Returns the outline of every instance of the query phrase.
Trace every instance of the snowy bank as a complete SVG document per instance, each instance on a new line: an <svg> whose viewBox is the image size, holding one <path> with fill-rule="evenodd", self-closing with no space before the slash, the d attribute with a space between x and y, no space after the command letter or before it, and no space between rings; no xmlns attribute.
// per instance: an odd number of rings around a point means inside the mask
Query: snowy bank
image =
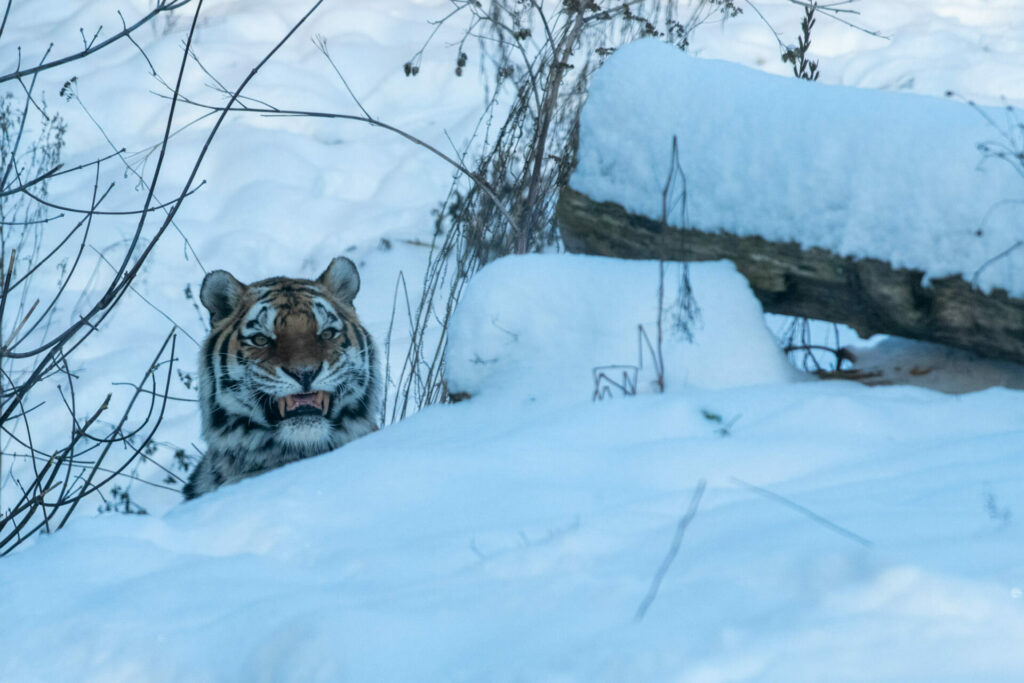
<svg viewBox="0 0 1024 683"><path fill-rule="evenodd" d="M578 257L528 257L503 260L482 271L455 323L464 350L475 347L465 336L479 334L483 353L502 352L506 367L472 401L432 407L342 449L227 486L160 516L110 516L81 520L0 561L0 609L6 628L0 670L1 681L253 681L622 681L1019 680L1024 673L1024 574L1019 503L1024 497L1020 463L1024 394L1001 389L956 398L906 386L872 389L853 383L792 382L742 387L722 369L706 369L707 389L670 381L668 393L592 402L585 386L558 394L561 402L522 400L521 386L549 387L550 359L525 352L527 343L561 354L576 348L575 328L629 332L650 313L652 265ZM760 343L750 298L727 265L709 264L693 271L694 288L721 292L700 302L706 321L698 356L710 364L776 363ZM643 620L635 618L699 479L709 484L699 509ZM500 346L485 309L492 305L525 346ZM571 308L559 286L569 273L581 278ZM787 497L783 503L740 482L750 482ZM453 370L469 371L456 354ZM730 316L734 329L712 322Z"/></svg>
<svg viewBox="0 0 1024 683"><path fill-rule="evenodd" d="M456 312L449 333L446 377L450 392L478 395L493 387L503 395L534 399L560 397L576 401L595 392L595 369L619 366L631 373L636 366L639 393L649 392L655 383L654 358L638 330L641 325L654 346L659 302L659 263L575 255L538 255L503 258L488 266L470 282ZM667 387L690 385L719 388L781 382L793 378L794 374L764 322L761 307L744 279L729 262L689 264L689 280L696 309L687 334L680 329L680 289L685 267L677 263L666 263L663 303L663 354ZM621 370L607 369L608 378L621 378Z"/></svg>
<svg viewBox="0 0 1024 683"><path fill-rule="evenodd" d="M613 201L631 212L661 219L662 195L671 166L673 136L678 140L678 159L687 182L685 217L677 207L669 222L712 232L721 231L828 249L844 256L878 258L896 266L923 270L930 279L959 273L969 280L977 273L981 288L1001 287L1018 296L1024 295L1024 250L1016 249L1024 211L1024 181L1016 168L1001 159L986 158L977 145L1000 140L1000 130L1014 127L1014 114L1003 108L974 109L962 103L939 98L838 87L769 75L726 62L697 59L659 41L642 40L621 49L595 74L581 119L578 166L569 183L595 201ZM1009 249L1011 253L993 263L988 262Z"/></svg>

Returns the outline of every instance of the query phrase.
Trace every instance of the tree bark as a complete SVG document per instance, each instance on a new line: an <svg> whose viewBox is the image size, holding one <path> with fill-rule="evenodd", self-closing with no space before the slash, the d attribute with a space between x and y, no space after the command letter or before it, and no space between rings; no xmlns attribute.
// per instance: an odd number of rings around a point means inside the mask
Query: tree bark
<svg viewBox="0 0 1024 683"><path fill-rule="evenodd" d="M659 259L681 261L731 260L748 280L765 311L843 323L865 337L881 333L946 344L988 356L1024 363L1024 300L1010 297L1003 289L984 294L959 275L924 282L922 271L898 268L877 259L844 257L820 248L802 248L799 244L772 242L758 236L747 237L665 226L656 220L628 213L615 203L599 203L567 187L562 190L555 214L566 248L572 252L636 259Z"/></svg>

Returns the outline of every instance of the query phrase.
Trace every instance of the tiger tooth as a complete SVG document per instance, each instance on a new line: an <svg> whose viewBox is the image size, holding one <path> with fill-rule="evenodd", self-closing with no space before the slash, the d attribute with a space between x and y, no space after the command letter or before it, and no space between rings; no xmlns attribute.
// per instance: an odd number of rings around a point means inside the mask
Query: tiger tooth
<svg viewBox="0 0 1024 683"><path fill-rule="evenodd" d="M320 396L323 415L326 416L328 412L329 408L330 400L330 394L325 391L320 391Z"/></svg>
<svg viewBox="0 0 1024 683"><path fill-rule="evenodd" d="M285 417L286 411L285 406L286 400L283 396L277 400L280 415L282 419Z"/></svg>

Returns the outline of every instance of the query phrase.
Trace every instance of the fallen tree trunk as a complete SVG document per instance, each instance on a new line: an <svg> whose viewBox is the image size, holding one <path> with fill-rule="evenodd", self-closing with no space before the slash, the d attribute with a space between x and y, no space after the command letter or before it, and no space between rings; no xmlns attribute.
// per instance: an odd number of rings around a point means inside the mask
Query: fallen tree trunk
<svg viewBox="0 0 1024 683"><path fill-rule="evenodd" d="M865 337L881 333L946 344L988 356L1024 363L1024 300L1010 297L1002 289L985 294L957 275L924 283L922 271L896 268L881 260L844 257L820 248L805 249L795 243L771 242L757 236L746 237L667 226L644 216L630 214L617 204L596 202L566 186L558 202L556 216L567 250L574 252L637 259L660 259L678 261L731 260L750 283L765 311L843 323Z"/></svg>

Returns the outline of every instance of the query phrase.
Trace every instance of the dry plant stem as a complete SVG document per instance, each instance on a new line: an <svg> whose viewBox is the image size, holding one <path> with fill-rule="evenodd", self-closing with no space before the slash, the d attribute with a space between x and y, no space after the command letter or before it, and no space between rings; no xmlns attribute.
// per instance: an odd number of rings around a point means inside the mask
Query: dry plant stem
<svg viewBox="0 0 1024 683"><path fill-rule="evenodd" d="M641 621L655 600L662 581L678 553L685 533L696 514L702 497L706 487L706 480L700 479L690 500L688 508L679 521L672 541L667 553L653 578L647 593L641 602L634 616L635 621Z"/></svg>
<svg viewBox="0 0 1024 683"><path fill-rule="evenodd" d="M129 37L134 31L147 24L160 14L178 9L192 2L192 0L177 0L172 2L162 1L157 3L156 7L133 24L103 41L88 45L83 50L64 57L47 62L43 62L36 66L24 69L20 69L4 74L0 74L0 83L16 79L20 80L28 76L34 76L40 72L85 58L124 38ZM8 2L3 21L5 26L11 2Z"/></svg>
<svg viewBox="0 0 1024 683"><path fill-rule="evenodd" d="M457 221L465 221L447 230L442 241L434 240L422 294L416 311L410 348L397 379L396 401L391 407L391 420L401 419L412 409L447 399L447 388L443 381L444 358L447 336L447 325L469 276L487 260L507 251L520 251L524 240L536 234L537 217L545 214L544 210L530 205L531 181L540 179L533 175L533 159L546 157L532 155L540 148L524 141L522 170L509 168L498 147L523 136L517 123L510 130L506 122L493 149L488 151L472 173L461 163L460 173L473 182L473 189L464 198ZM473 9L474 17L470 30L477 26L494 26L498 44L509 47L522 57L523 81L516 85L516 100L513 109L536 104L533 113L539 117L544 105L543 92L551 92L552 83L543 84L538 67L542 60L549 65L558 59L551 53L537 52L536 56L527 56L520 42L510 39L512 28L502 24L500 14L488 13L467 3ZM486 230L498 232L488 212L499 217L505 228L500 231L508 240L498 253L487 255ZM542 195L540 182L532 182L534 203ZM542 126L534 125L529 140L537 140ZM481 125L493 115L489 107L481 121ZM476 190L486 201L471 198ZM448 198L458 197L456 184ZM481 183L485 176L495 181ZM519 153L506 150L511 156ZM558 45L548 45L554 51Z"/></svg>
<svg viewBox="0 0 1024 683"><path fill-rule="evenodd" d="M493 200L512 230L518 231L517 222L509 213L498 194L486 180L466 167L461 163L436 147L402 129L377 119L366 116L328 112L242 106L233 107L231 102L226 106L209 105L185 98L181 98L182 102L201 108L222 113L232 112L239 113L259 114L267 116L288 116L345 120L360 122L392 132L425 149L443 160L470 179Z"/></svg>
<svg viewBox="0 0 1024 683"><path fill-rule="evenodd" d="M559 119L571 118L576 105L570 102L572 92L563 82L577 84L588 72L587 68L572 70L566 62L580 46L585 14L567 3L550 20L534 3L525 8L498 1L489 4L463 3L458 7L471 9L472 17L466 35L478 37L497 77L492 85L494 97L480 121L489 136L494 103L504 89L514 91L511 107L493 142L489 142L470 175L464 167L458 170L474 184L464 193L457 177L441 210L439 228L447 209L451 214L443 239L434 238L421 298L416 311L410 348L397 379L395 402L390 407L392 420L402 419L410 410L449 398L443 378L447 325L468 278L486 262L503 254L535 250L544 238L542 227L549 220L552 190L556 186L560 160L565 150L565 131L558 130L557 143L551 134ZM540 43L529 42L520 30L535 18L544 28ZM521 60L515 68L510 65L514 54Z"/></svg>
<svg viewBox="0 0 1024 683"><path fill-rule="evenodd" d="M95 210L83 208L79 208L57 204L23 189L22 194L24 194L40 205L65 212L93 216L131 216L156 212L169 209L195 193L206 182L204 181L187 192L165 203L153 205L146 209L140 209L116 211ZM111 183L107 188L107 192L113 189L115 185Z"/></svg>
<svg viewBox="0 0 1024 683"><path fill-rule="evenodd" d="M846 19L841 15L860 15L856 10L839 8L841 5L852 4L845 2L821 4L799 0L788 0L791 4L803 7L813 6L828 17L865 34L887 40L890 38L877 30L872 30ZM785 52L788 48L782 40L779 33L773 26L752 0L743 0L746 5L755 12L758 17L771 33L777 42L781 54Z"/></svg>
<svg viewBox="0 0 1024 683"><path fill-rule="evenodd" d="M173 325L176 330L183 334L198 348L202 345L181 325L176 322L171 316L151 301L137 289L133 285L128 288L142 301L153 310L164 318ZM93 247L91 247L101 261L114 270L113 264L98 250Z"/></svg>
<svg viewBox="0 0 1024 683"><path fill-rule="evenodd" d="M83 485L81 492L72 499L68 508L58 528L63 528L81 500L101 488L121 474L141 452L144 447L152 438L162 421L170 389L176 338L172 331L164 341L146 374L155 380L155 368L167 345L171 344L170 356L172 360L168 365L164 388L161 394L153 392L149 410L151 415L157 397L161 399L160 410L149 433L142 441L131 456L105 478L90 487L100 465L107 455L114 441L109 442L101 452ZM118 424L114 430L115 434L121 432L135 402L141 394L142 381L134 393ZM147 415L143 425L150 421L150 415Z"/></svg>
<svg viewBox="0 0 1024 683"><path fill-rule="evenodd" d="M664 393L665 386L663 358L663 323L664 299L665 261L663 257L659 260L658 302L657 319L657 349L656 353L657 375L657 382L660 393ZM673 136L670 169L662 194L662 208L661 229L662 237L668 231L668 199L674 174L678 148L677 136Z"/></svg>
<svg viewBox="0 0 1024 683"><path fill-rule="evenodd" d="M24 494L21 502L11 511L0 518L0 531L21 512L28 512L6 537L0 539L0 554L7 554L3 550L12 539L19 535L21 530L33 517L33 512L43 504L45 495L56 487L53 482L63 458L55 452L47 461L42 470L37 472L33 487L40 492L32 496L28 496L33 486ZM74 446L84 433L99 417L109 406L110 395L108 394L104 402L88 420L82 430L78 430L71 444L65 449L65 453L73 452ZM43 480L49 471L50 475L44 485ZM44 525L48 520L44 516ZM55 460L58 466L53 467Z"/></svg>
<svg viewBox="0 0 1024 683"><path fill-rule="evenodd" d="M792 509L822 526L850 540L868 548L873 547L873 542L837 524L801 505L791 500L769 490L744 481L732 476L732 481L748 490L769 499L780 503Z"/></svg>
<svg viewBox="0 0 1024 683"><path fill-rule="evenodd" d="M8 0L5 9L2 21L0 21L0 36L1 38L5 29L8 18L12 4L13 4L13 0Z"/></svg>
<svg viewBox="0 0 1024 683"><path fill-rule="evenodd" d="M121 161L127 171L137 178L141 186L148 191L149 186L144 176L131 165L125 157L125 148L116 146L102 125L95 118L82 101L76 91L73 98L104 138L113 151L107 158L116 157ZM207 272L188 238L173 220L171 224L183 241L187 250L205 275ZM149 59L144 50L133 39L129 38L148 63ZM191 122L171 133L170 138L172 138L194 122ZM164 208L168 204L160 203L154 210ZM161 83L166 84L163 80L156 76ZM190 52L190 56L194 57L194 52ZM159 200L154 193L154 199ZM202 182L196 189L202 186Z"/></svg>
<svg viewBox="0 0 1024 683"><path fill-rule="evenodd" d="M0 188L5 187L12 171L16 168L16 152L20 147L22 138L27 120L27 116L31 99L31 94L35 86L36 78L34 75L27 89L25 105L20 118L18 132L14 140L13 149L9 163L5 169L3 177L0 181Z"/></svg>
<svg viewBox="0 0 1024 683"><path fill-rule="evenodd" d="M118 476L146 486L179 493L180 491L180 486L171 486L146 479L137 475L125 472L121 472ZM93 466L96 462L90 460L86 461L79 458L76 458L73 466L80 469L87 469ZM7 457L42 460L41 456L15 453L13 454L8 454ZM184 480L176 474L168 470L168 475L174 477L180 483L184 483ZM100 466L97 471L109 473L114 473L115 470ZM167 400L172 400L169 396Z"/></svg>
<svg viewBox="0 0 1024 683"><path fill-rule="evenodd" d="M533 158L533 169L526 204L528 208L536 207L538 202L547 140L563 80L560 75L548 78L544 101L540 113L540 123L535 131L534 142L531 151ZM565 31L559 44L552 50L552 62L548 68L557 72L568 67L567 61L571 54L573 47L577 44L584 27L583 13L578 11L573 19L571 28ZM522 254L527 252L530 243L531 233L535 226L532 220L520 226L520 233L517 243L516 252Z"/></svg>
<svg viewBox="0 0 1024 683"><path fill-rule="evenodd" d="M70 278L66 278L61 284L57 292L52 298L50 303L21 339L14 339L12 344L9 344L9 348L4 348L2 355L11 358L20 358L20 354L14 351L27 336L34 332L36 328L56 306L70 282ZM74 260L69 271L74 272L78 267L90 230L94 214L87 214L85 220L85 229ZM93 187L92 207L94 208L105 199L111 188L107 189L102 196L97 197L99 165L96 165L96 180Z"/></svg>
<svg viewBox="0 0 1024 683"><path fill-rule="evenodd" d="M89 431L103 412L107 410L111 398L109 394L98 410L81 426L76 426L70 443L50 456L42 469L37 472L34 483L23 494L22 499L14 509L0 518L0 531L18 515L23 515L10 532L0 540L0 556L5 555L43 528L49 528L50 519L61 509L65 513L56 529L64 526L81 500L96 492L116 478L123 475L125 470L138 457L161 423L169 392L174 362L170 362L168 366L163 393L154 392L143 425L152 425L148 435L132 451L118 468L105 470L109 475L94 484L93 480L113 445L128 442L133 432L125 432L124 428L142 391L138 389L133 393L118 422L110 432L111 437L101 438L90 436ZM80 466L75 461L75 448L82 439L106 443L82 483L70 490L69 478L72 467ZM173 361L175 348L173 331L164 341L144 377L155 383L155 371L164 352L170 343L170 356ZM58 485L63 487L61 494L54 503L46 503L45 492L53 491ZM63 483L53 483L62 465L66 465L68 473ZM25 528L41 511L43 519L33 527ZM158 398L160 401L160 409L154 420L153 412Z"/></svg>
<svg viewBox="0 0 1024 683"><path fill-rule="evenodd" d="M2 284L0 284L0 321L2 321L11 287L11 280L13 276L13 270L16 260L16 250L12 249L8 260L6 272L3 277ZM5 349L2 338L0 340L0 349ZM3 253L0 253L0 266L2 266ZM3 420L0 420L0 424L2 424Z"/></svg>
<svg viewBox="0 0 1024 683"><path fill-rule="evenodd" d="M391 376L391 342L398 302L399 288L404 292L405 298L406 310L409 317L409 328L413 329L411 306L408 289L403 271L400 271L396 281L388 329L385 339L385 356L384 367L385 371L384 390L379 421L381 425L387 424L387 407Z"/></svg>

